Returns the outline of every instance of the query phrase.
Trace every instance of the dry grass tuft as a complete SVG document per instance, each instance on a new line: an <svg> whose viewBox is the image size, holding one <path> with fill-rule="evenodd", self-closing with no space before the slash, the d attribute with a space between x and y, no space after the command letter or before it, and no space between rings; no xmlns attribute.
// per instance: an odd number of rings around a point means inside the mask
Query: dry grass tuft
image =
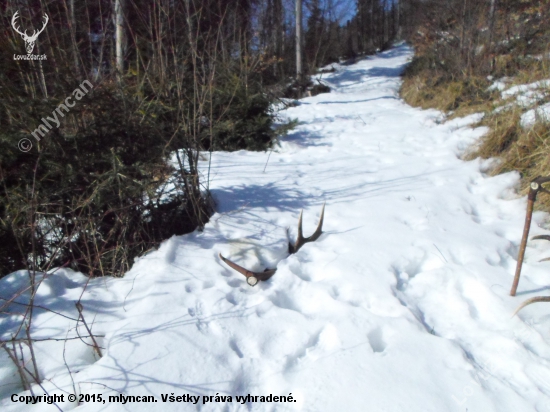
<svg viewBox="0 0 550 412"><path fill-rule="evenodd" d="M466 154L465 159L470 160L480 157L485 159L489 158L502 156L518 138L521 133L521 128L519 124L521 116L521 110L516 106L512 106L507 110L502 110L497 113L493 113L487 116L482 120L481 125L489 127L489 131L481 140L477 146L472 148L471 151Z"/></svg>
<svg viewBox="0 0 550 412"><path fill-rule="evenodd" d="M528 84L539 80L548 79L550 76L550 59L546 58L550 55L547 53L546 55L547 57L543 59L538 59L530 57L525 59L522 65L518 69L513 78L513 83L518 84Z"/></svg>
<svg viewBox="0 0 550 412"><path fill-rule="evenodd" d="M489 131L464 157L467 161L479 157L497 159L491 171L493 175L517 170L522 175L521 193L526 194L531 180L537 177L550 175L550 123L539 120L534 126L524 128L520 125L521 115L530 108L517 105L515 96L503 102L498 90L489 91L490 80L482 76L454 76L432 68L433 65L428 57L415 57L405 72L400 94L408 104L425 109L433 108L446 112L448 119L481 112L486 114L480 125L487 126ZM495 60L494 73L495 77L510 76L508 85L527 84L540 80L550 78L550 59L537 57L504 55ZM536 208L550 212L550 196L541 196ZM503 106L499 111L495 111L496 106Z"/></svg>
<svg viewBox="0 0 550 412"><path fill-rule="evenodd" d="M492 115L481 122L490 128L489 132L481 139L480 144L467 155L465 159L472 159L477 157L488 158L493 157L498 159L490 173L494 175L511 171L518 171L522 177L520 191L523 195L527 194L529 183L538 176L550 176L550 122L538 121L534 126L523 128L520 125L521 110L516 108ZM550 196L542 195L536 204L538 210L550 211Z"/></svg>
<svg viewBox="0 0 550 412"><path fill-rule="evenodd" d="M482 77L471 76L459 79L447 78L429 70L425 70L411 75L405 75L400 92L401 96L409 105L425 109L434 108L446 112L451 112L449 118L459 117L479 112L486 112L492 109L492 102L498 97L496 92L487 90L490 84L488 80Z"/></svg>

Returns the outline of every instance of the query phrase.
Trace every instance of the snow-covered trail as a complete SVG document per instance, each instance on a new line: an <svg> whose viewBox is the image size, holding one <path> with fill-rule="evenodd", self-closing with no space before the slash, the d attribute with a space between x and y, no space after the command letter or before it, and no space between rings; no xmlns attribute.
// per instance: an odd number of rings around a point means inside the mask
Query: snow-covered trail
<svg viewBox="0 0 550 412"><path fill-rule="evenodd" d="M300 105L282 113L301 122L269 157L267 153L214 153L211 188L219 209L203 232L168 239L158 250L140 259L123 279L92 280L84 294L83 305L90 313L97 311L93 332L103 334L104 357L94 363L90 349L77 342L67 345L74 387L86 394L154 395L158 403L87 403L78 410L246 411L385 411L389 412L494 411L550 411L550 305L532 305L511 319L512 312L524 299L548 291L550 263L535 263L550 254L547 243L530 242L517 298L508 296L525 214L525 198L516 199L513 190L519 178L513 173L490 178L482 173L488 162L460 160L459 155L485 131L467 127L476 117L440 123L440 112L410 108L398 96L401 72L412 53L405 45L324 76L334 92L302 100ZM45 280L39 292L41 301L74 316L73 301L79 297L84 277L65 270ZM56 341L37 345L44 370L52 379L43 386L53 393L75 392L63 361L63 345ZM294 239L299 211L304 208L304 232L307 237L315 228L323 201L326 205L324 234L294 255L287 256L287 228ZM254 271L277 266L277 274L253 288L216 258L219 252ZM36 335L66 334L70 323L46 312L35 323ZM290 395L294 402L237 402L235 395ZM202 396L197 404L162 402L162 394ZM47 410L46 405L25 406L6 399L0 403L3 410ZM22 272L1 280L9 292L25 282ZM535 213L532 235L547 233L539 226L545 215ZM232 396L232 402L203 401L202 395ZM63 411L77 406L64 403Z"/></svg>

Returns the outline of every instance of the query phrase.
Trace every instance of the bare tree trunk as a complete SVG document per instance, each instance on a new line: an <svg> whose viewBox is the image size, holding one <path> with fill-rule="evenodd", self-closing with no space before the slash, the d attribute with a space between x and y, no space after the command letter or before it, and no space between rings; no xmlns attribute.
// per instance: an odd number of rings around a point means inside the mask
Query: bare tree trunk
<svg viewBox="0 0 550 412"><path fill-rule="evenodd" d="M401 25L400 18L401 4L400 6L401 0L396 0L395 7L396 7L395 24L395 28L396 38L399 39L401 38Z"/></svg>
<svg viewBox="0 0 550 412"><path fill-rule="evenodd" d="M369 29L370 33L369 34L369 43L371 47L371 49L375 48L374 41L375 32L374 23L374 0L370 0L370 22Z"/></svg>
<svg viewBox="0 0 550 412"><path fill-rule="evenodd" d="M386 8L387 7L386 0L384 0L382 4L383 22L383 46L385 46L389 39L389 32L388 28L389 22L389 17Z"/></svg>
<svg viewBox="0 0 550 412"><path fill-rule="evenodd" d="M467 4L467 0L463 0L462 24L461 36L460 43L460 52L463 57L464 54L465 41L466 25L466 18Z"/></svg>
<svg viewBox="0 0 550 412"><path fill-rule="evenodd" d="M64 4L68 17L69 27L71 39L74 67L78 78L80 79L80 73L79 54L78 47L76 39L76 31L75 8L75 0L69 0L69 5L68 9L65 1Z"/></svg>
<svg viewBox="0 0 550 412"><path fill-rule="evenodd" d="M302 0L296 0L296 70L297 79L300 83L303 78L302 55Z"/></svg>
<svg viewBox="0 0 550 412"><path fill-rule="evenodd" d="M489 30L489 41L488 48L490 54L492 51L492 44L495 20L496 6L496 0L491 0L490 6L489 19L490 23Z"/></svg>
<svg viewBox="0 0 550 412"><path fill-rule="evenodd" d="M282 57L284 52L284 42L285 30L283 26L284 18L284 11L283 6L281 0L274 0L274 12L275 16L274 23L274 45L275 55L278 59ZM279 65L277 60L274 65L274 72L276 76L280 76L283 74L279 72Z"/></svg>
<svg viewBox="0 0 550 412"><path fill-rule="evenodd" d="M122 74L124 69L124 54L125 44L124 19L124 0L115 0L115 13L116 35L116 68L120 75Z"/></svg>

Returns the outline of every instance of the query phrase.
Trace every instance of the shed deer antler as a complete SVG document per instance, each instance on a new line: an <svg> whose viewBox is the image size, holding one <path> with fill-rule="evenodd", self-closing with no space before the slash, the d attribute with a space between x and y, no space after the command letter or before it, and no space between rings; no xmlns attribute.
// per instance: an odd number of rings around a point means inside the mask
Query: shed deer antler
<svg viewBox="0 0 550 412"><path fill-rule="evenodd" d="M251 286L255 286L260 280L264 281L269 279L276 271L276 269L266 269L262 272L256 272L250 271L239 265L224 257L223 257L220 252L219 256L225 263L233 269L242 274L247 278L247 283Z"/></svg>
<svg viewBox="0 0 550 412"><path fill-rule="evenodd" d="M512 316L515 316L520 310L529 305L534 303L541 302L550 302L550 296L538 296L529 299L523 302L516 310Z"/></svg>
<svg viewBox="0 0 550 412"><path fill-rule="evenodd" d="M247 283L251 286L255 286L260 280L263 281L267 280L273 276L277 269L266 269L262 272L257 272L251 271L239 265L224 257L220 253L219 255L220 259L233 269L242 274L247 278ZM296 242L293 244L289 241L288 248L289 254L295 254L305 243L312 242L318 239L322 233L322 229L324 218L325 203L323 205L318 225L314 233L309 238L303 238L302 223L303 210L301 211L298 223L298 233Z"/></svg>
<svg viewBox="0 0 550 412"><path fill-rule="evenodd" d="M13 16L11 21L14 31L21 35L25 43L26 50L28 54L31 54L34 48L35 43L39 34L44 30L50 18L45 13L43 17L44 19L43 27L39 31L34 30L31 36L26 35L26 29L25 32L21 32L19 28L16 25L16 21L18 17L18 10Z"/></svg>
<svg viewBox="0 0 550 412"><path fill-rule="evenodd" d="M550 242L550 236L548 235L540 235L530 238L533 240L549 240ZM547 261L550 260L550 258L543 258L545 259L541 259L539 262Z"/></svg>
<svg viewBox="0 0 550 412"><path fill-rule="evenodd" d="M525 307L531 304L541 302L550 302L550 296L536 296L525 301L517 308L512 316L514 316L521 310ZM550 235L538 235L531 238L533 240L549 240L550 242ZM545 258L538 261L541 262L550 260L550 258Z"/></svg>

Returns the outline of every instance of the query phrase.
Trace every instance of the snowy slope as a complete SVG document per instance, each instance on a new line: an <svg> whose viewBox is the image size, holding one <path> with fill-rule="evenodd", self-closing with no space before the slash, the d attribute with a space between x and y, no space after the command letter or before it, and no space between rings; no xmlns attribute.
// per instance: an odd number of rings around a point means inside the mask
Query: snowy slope
<svg viewBox="0 0 550 412"><path fill-rule="evenodd" d="M93 279L83 293L84 276L64 270L46 277L39 289L38 303L76 319L74 304L81 294L84 311L96 334L102 334L103 357L97 361L92 350L79 341L35 343L45 390L49 393L118 395L154 396L157 403L81 403L80 411L385 411L389 412L494 411L550 411L550 305L531 305L512 318L513 310L528 297L548 293L550 263L536 263L550 254L549 242L530 241L517 297L509 296L525 214L526 198L516 198L517 173L486 177L488 162L460 160L459 155L485 131L468 127L478 116L441 123L441 113L411 108L399 99L400 74L413 52L404 45L323 77L334 92L302 100L300 105L282 113L301 122L268 158L269 153L214 153L211 188L219 207L204 231L166 240L158 250L140 259L123 279ZM4 352L0 372L3 411L56 411L55 405L12 403L10 395L22 391L16 373ZM75 336L75 321L38 309L32 337ZM287 255L287 227L294 240L299 212L304 208L304 232L311 234L326 200L324 235L292 256ZM254 271L277 266L277 274L253 288L217 258L219 252ZM28 282L21 271L1 280L1 295L8 298ZM236 395L292 395L292 402L237 402ZM3 317L0 329L9 338L17 317ZM540 227L545 216L535 212L532 235L549 233ZM75 409L78 404L66 402L57 405L63 410ZM183 396L178 402L163 401L163 395ZM215 395L231 396L231 402L216 402ZM185 395L200 396L197 405L186 401Z"/></svg>

